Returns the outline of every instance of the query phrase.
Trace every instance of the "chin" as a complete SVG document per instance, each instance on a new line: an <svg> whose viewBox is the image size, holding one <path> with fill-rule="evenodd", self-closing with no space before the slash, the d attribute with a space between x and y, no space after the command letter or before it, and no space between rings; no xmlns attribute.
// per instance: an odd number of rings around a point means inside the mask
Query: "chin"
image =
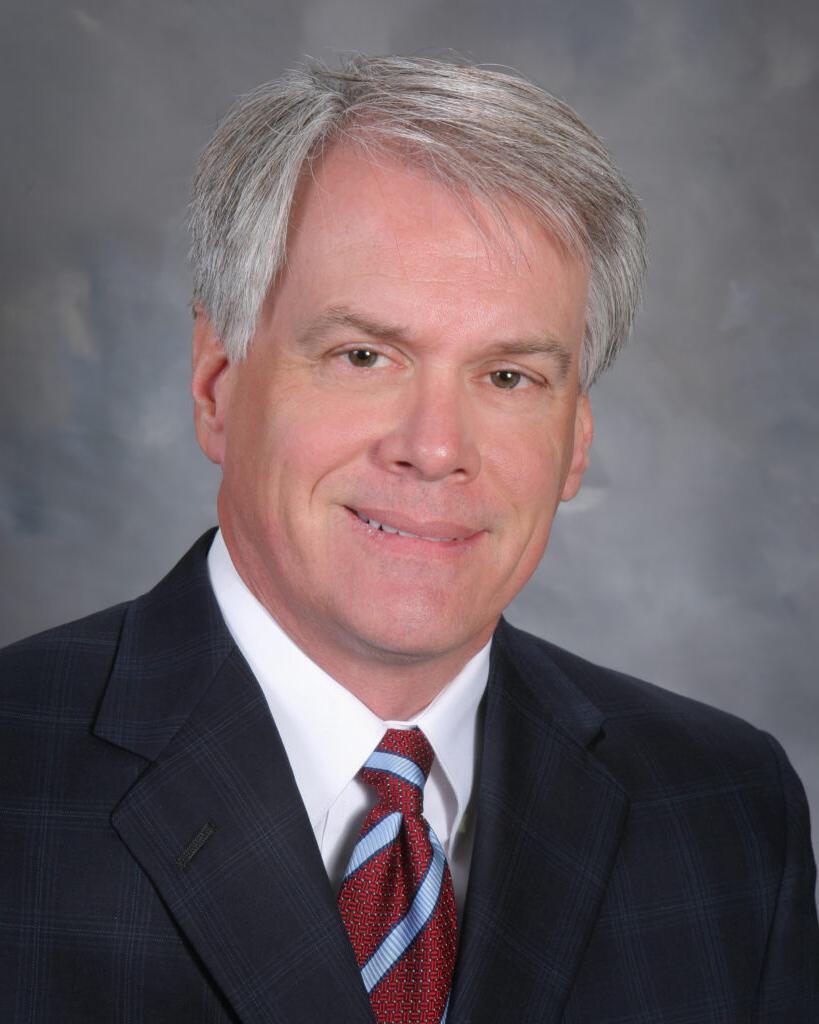
<svg viewBox="0 0 819 1024"><path fill-rule="evenodd" d="M370 614L357 615L350 624L350 632L371 652L378 652L385 658L422 659L440 657L467 644L481 631L463 614L454 613L451 606L443 608L439 605L406 600L390 606L382 604L369 610Z"/></svg>

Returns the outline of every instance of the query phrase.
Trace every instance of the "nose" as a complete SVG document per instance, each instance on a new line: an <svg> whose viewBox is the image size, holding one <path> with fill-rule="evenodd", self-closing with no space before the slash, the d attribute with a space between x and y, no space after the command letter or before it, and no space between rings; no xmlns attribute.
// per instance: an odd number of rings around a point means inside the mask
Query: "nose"
<svg viewBox="0 0 819 1024"><path fill-rule="evenodd" d="M470 400L462 385L453 380L432 380L425 375L419 375L405 393L401 395L391 413L393 418L376 446L376 458L383 468L391 472L431 481L453 478L459 482L469 482L480 472L481 460Z"/></svg>

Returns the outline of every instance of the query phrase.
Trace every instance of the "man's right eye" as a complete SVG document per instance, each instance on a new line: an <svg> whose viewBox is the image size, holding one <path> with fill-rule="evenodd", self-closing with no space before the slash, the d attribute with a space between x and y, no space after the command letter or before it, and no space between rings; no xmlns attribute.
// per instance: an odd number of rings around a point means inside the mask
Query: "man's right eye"
<svg viewBox="0 0 819 1024"><path fill-rule="evenodd" d="M357 348L346 352L348 360L354 367L361 368L371 368L375 366L380 354L367 348Z"/></svg>

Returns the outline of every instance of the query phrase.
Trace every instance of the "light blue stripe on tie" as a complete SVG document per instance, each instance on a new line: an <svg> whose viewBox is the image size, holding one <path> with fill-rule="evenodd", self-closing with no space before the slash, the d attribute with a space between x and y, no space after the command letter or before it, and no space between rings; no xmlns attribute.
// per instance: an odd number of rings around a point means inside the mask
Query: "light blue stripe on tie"
<svg viewBox="0 0 819 1024"><path fill-rule="evenodd" d="M382 849L391 844L399 833L403 816L401 812L397 811L386 815L382 818L363 836L359 839L354 849L344 876L345 880L356 871L359 867Z"/></svg>
<svg viewBox="0 0 819 1024"><path fill-rule="evenodd" d="M424 774L417 764L409 758L394 753L375 750L364 764L364 768L389 772L422 789L426 780Z"/></svg>
<svg viewBox="0 0 819 1024"><path fill-rule="evenodd" d="M431 828L429 834L433 850L432 860L408 911L394 926L361 969L362 980L368 993L372 991L378 983L397 963L432 916L438 901L446 862L444 851Z"/></svg>

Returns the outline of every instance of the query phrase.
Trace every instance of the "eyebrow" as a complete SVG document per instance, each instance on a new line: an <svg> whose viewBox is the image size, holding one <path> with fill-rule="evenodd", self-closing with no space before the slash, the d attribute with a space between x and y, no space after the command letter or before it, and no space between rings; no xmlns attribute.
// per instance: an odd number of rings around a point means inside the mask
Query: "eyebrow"
<svg viewBox="0 0 819 1024"><path fill-rule="evenodd" d="M351 329L360 334L391 343L407 342L412 334L404 327L379 321L367 315L345 306L331 306L315 318L297 340L299 346L307 350L318 343L331 331L338 328ZM561 342L548 336L517 339L501 340L490 344L482 356L487 358L535 355L545 355L556 362L560 382L565 381L572 363L572 352Z"/></svg>
<svg viewBox="0 0 819 1024"><path fill-rule="evenodd" d="M334 329L339 328L352 329L358 333L390 342L401 342L409 339L409 332L404 328L382 322L344 306L332 306L316 317L299 337L297 342L300 347L308 348L321 340Z"/></svg>
<svg viewBox="0 0 819 1024"><path fill-rule="evenodd" d="M561 382L566 378L570 369L573 357L571 351L562 343L549 337L541 338L500 341L490 346L486 354L490 356L513 358L517 356L536 355L544 355L554 360L557 366L559 378Z"/></svg>

